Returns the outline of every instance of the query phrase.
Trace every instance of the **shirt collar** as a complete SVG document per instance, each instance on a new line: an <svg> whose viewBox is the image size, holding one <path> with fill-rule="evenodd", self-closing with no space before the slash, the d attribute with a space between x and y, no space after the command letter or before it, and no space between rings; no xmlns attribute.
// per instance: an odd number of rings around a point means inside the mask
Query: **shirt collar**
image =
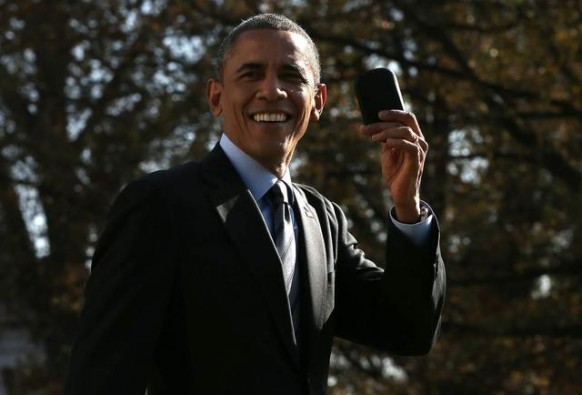
<svg viewBox="0 0 582 395"><path fill-rule="evenodd" d="M278 181L277 177L258 162L242 150L231 141L225 133L221 137L219 144L231 162L256 201L259 201L270 188ZM288 191L292 191L291 187L292 183L288 169L282 179L288 187Z"/></svg>

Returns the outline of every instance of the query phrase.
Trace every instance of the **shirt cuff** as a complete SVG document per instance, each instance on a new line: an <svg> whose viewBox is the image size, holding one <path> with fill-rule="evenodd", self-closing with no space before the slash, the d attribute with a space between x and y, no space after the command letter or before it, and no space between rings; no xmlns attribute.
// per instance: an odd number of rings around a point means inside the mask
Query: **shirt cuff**
<svg viewBox="0 0 582 395"><path fill-rule="evenodd" d="M390 218L396 228L408 237L415 246L424 246L428 241L430 236L431 226L433 219L432 209L430 207L427 203L421 201L421 207L426 207L428 210L428 216L419 222L418 223L410 224L402 223L395 219L394 208L390 209Z"/></svg>

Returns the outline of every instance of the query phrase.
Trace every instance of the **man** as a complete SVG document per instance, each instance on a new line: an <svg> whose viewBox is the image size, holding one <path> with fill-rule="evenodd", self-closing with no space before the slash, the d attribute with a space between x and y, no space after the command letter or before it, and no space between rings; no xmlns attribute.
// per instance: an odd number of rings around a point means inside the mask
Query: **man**
<svg viewBox="0 0 582 395"><path fill-rule="evenodd" d="M347 221L340 209L312 188L292 183L288 169L292 154L311 121L318 121L327 98L325 85L319 82L319 62L316 47L303 29L283 16L266 14L244 21L225 39L218 60L218 77L208 82L207 94L212 114L222 118L224 134L219 144L203 160L152 174L130 184L115 201L107 227L98 244L87 289L79 336L75 343L65 394L142 395L147 386L149 394L265 394L325 394L332 337L337 336L397 354L423 354L429 351L438 330L444 290L444 268L439 254L437 220L419 198L420 179L428 146L412 114L396 111L382 112L380 123L362 127L361 133L382 145L382 170L394 203L393 218L389 220L385 272L366 259L347 230Z"/></svg>

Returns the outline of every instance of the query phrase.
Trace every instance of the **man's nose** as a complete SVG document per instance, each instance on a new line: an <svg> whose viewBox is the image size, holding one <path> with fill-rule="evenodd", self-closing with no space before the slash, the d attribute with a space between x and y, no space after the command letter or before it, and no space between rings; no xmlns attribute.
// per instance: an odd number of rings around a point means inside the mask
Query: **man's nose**
<svg viewBox="0 0 582 395"><path fill-rule="evenodd" d="M283 86L282 82L277 76L273 75L267 75L260 84L258 94L257 92L257 97L270 101L275 101L287 97L287 93Z"/></svg>

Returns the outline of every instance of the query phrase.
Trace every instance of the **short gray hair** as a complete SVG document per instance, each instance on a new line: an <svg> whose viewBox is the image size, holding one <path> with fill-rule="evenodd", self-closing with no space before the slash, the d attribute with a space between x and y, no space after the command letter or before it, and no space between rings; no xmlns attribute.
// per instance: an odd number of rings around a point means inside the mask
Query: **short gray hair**
<svg viewBox="0 0 582 395"><path fill-rule="evenodd" d="M302 36L307 40L309 47L311 66L313 70L316 84L319 82L321 69L318 49L309 34L297 23L282 15L266 13L257 15L243 21L232 30L230 32L222 42L220 46L216 57L214 63L215 74L217 79L221 80L225 61L236 40L242 33L252 30L271 30L284 31L296 33Z"/></svg>

